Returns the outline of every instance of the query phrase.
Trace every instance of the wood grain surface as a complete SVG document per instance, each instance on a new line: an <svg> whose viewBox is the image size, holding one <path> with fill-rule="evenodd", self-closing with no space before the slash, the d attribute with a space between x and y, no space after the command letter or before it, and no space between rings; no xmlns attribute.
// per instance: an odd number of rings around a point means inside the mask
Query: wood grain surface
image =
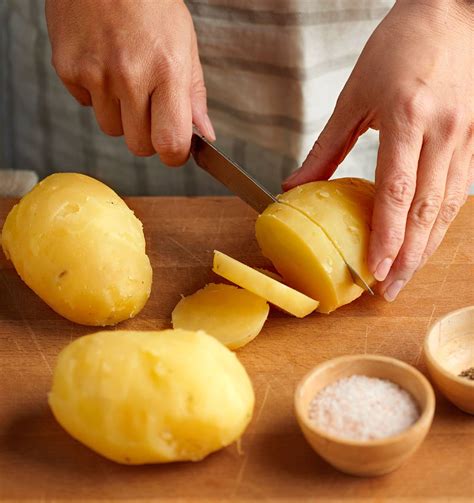
<svg viewBox="0 0 474 503"><path fill-rule="evenodd" d="M340 474L320 459L306 443L297 426L293 411L293 391L300 378L317 363L340 355L360 353L384 354L401 359L426 372L421 352L423 338L430 323L447 312L474 303L474 238L473 219L474 201L472 197L451 227L441 248L392 305L367 295L329 315L316 314L300 321L273 309L263 331L256 340L237 353L253 380L256 396L256 406L253 420L242 440L241 451L234 445L210 456L201 462L134 467L121 466L100 457L74 440L57 424L48 408L46 399L57 354L65 345L78 336L91 333L93 329L72 324L54 313L22 283L11 265L0 252L0 501L7 501L252 501L440 501L471 501L474 494L474 417L461 412L438 394L435 418L431 431L418 452L399 470L382 478L362 479ZM212 250L217 249L251 265L264 266L267 262L260 256L253 232L255 214L238 200L231 198L135 198L127 201L143 222L154 275L152 296L139 317L119 325L121 329L161 329L169 326L172 309L182 294L189 294L210 281L218 281L211 271ZM14 200L0 199L0 226Z"/></svg>

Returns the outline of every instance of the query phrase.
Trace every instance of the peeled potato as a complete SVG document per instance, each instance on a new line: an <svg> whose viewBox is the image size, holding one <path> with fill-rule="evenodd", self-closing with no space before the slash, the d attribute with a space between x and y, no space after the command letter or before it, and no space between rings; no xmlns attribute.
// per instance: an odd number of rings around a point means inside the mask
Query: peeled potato
<svg viewBox="0 0 474 503"><path fill-rule="evenodd" d="M282 283L284 283L283 278L277 273L273 271L263 268L255 267L256 270L273 279Z"/></svg>
<svg viewBox="0 0 474 503"><path fill-rule="evenodd" d="M328 181L318 181L299 186L279 196L278 200L302 212L315 223L319 225L343 257L370 286L376 282L367 265L367 255L375 189L373 183L367 180L351 178L344 178Z"/></svg>
<svg viewBox="0 0 474 503"><path fill-rule="evenodd" d="M312 298L320 300L318 311L328 313L360 296L363 290L353 282L351 275L339 253L322 229L302 213L287 205L278 203L273 203L258 218L256 224L256 237L263 254L270 259L287 284Z"/></svg>
<svg viewBox="0 0 474 503"><path fill-rule="evenodd" d="M207 286L191 295L181 299L172 312L172 324L175 329L196 330L202 330L219 340L230 349L236 349L245 345L254 339L260 332L268 316L269 306L264 299L246 290L229 285L221 284L208 284Z"/></svg>
<svg viewBox="0 0 474 503"><path fill-rule="evenodd" d="M42 181L11 210L5 222L2 233L2 244L5 255L12 261L18 273L25 283L55 311L71 321L87 325L112 325L134 316L142 309L150 294L152 278L152 270L145 249L145 240L141 223L118 195L111 189L97 180L81 174L63 173L51 175Z"/></svg>
<svg viewBox="0 0 474 503"><path fill-rule="evenodd" d="M249 377L236 355L215 339L202 332L192 332L181 330L166 330L159 332L101 332L75 340L60 353L54 373L52 389L49 395L49 403L56 419L73 437L106 458L125 464L157 463L189 460L196 461L219 449L232 443L242 435L252 416L254 404L254 393Z"/></svg>
<svg viewBox="0 0 474 503"><path fill-rule="evenodd" d="M309 314L318 307L318 302L304 294L291 288L260 272L218 251L214 251L213 272L263 298L287 312L297 317L303 317Z"/></svg>

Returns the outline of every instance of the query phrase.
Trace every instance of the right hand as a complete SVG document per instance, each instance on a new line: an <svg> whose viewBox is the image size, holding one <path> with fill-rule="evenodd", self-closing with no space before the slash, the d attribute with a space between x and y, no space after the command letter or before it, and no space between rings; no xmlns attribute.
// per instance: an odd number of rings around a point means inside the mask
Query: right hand
<svg viewBox="0 0 474 503"><path fill-rule="evenodd" d="M105 133L112 136L124 135L129 149L137 156L148 156L158 153L162 161L171 167L184 164L189 155L193 122L209 140L215 140L215 135L207 113L206 94L192 19L182 0L161 0L157 2L142 0L46 0L46 17L52 48L52 64L70 93L84 106L93 106L98 124Z"/></svg>

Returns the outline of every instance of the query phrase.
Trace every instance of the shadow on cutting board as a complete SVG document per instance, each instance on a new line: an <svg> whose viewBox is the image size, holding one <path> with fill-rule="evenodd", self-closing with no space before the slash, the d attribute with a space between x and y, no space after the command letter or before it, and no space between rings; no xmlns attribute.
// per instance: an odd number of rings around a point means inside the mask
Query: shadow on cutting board
<svg viewBox="0 0 474 503"><path fill-rule="evenodd" d="M47 498L75 498L81 500L119 497L148 498L160 496L189 498L198 494L202 497L223 498L229 495L232 484L228 473L238 474L244 458L238 454L235 445L213 455L198 463L176 463L157 465L126 466L109 461L90 450L68 435L55 420L47 405L43 403L30 407L29 411L18 415L0 431L0 463L1 471L0 498L36 498L40 496Z"/></svg>

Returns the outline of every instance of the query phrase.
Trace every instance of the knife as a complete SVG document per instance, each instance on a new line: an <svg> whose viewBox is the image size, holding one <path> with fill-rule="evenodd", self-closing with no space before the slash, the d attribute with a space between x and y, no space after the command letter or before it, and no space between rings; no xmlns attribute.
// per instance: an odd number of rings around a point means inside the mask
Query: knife
<svg viewBox="0 0 474 503"><path fill-rule="evenodd" d="M271 204L280 202L240 166L229 158L216 147L205 139L194 127L191 145L191 152L198 166L200 167L221 183L260 214ZM370 287L354 268L347 263L343 258L355 283L373 295L375 294Z"/></svg>
<svg viewBox="0 0 474 503"><path fill-rule="evenodd" d="M279 201L269 192L241 167L224 154L195 130L193 134L191 145L191 152L197 164L203 169L226 187L260 214L271 204Z"/></svg>

